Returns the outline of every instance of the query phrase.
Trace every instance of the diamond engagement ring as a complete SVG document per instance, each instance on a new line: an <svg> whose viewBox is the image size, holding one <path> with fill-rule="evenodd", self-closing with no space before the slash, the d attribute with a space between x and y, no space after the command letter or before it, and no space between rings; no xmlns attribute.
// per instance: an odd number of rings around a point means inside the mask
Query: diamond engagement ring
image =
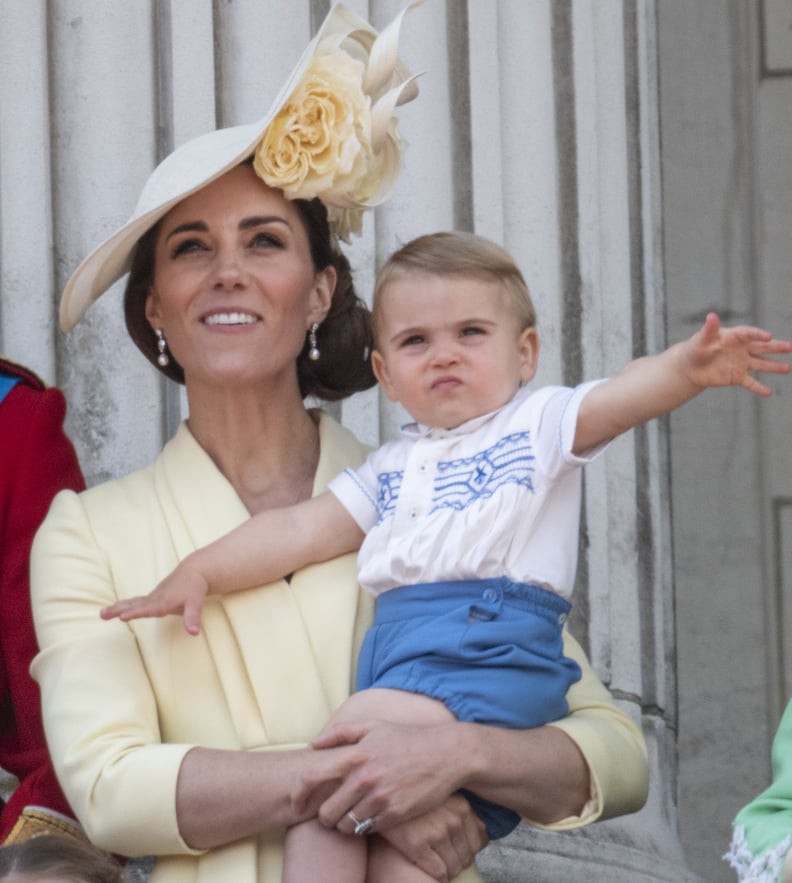
<svg viewBox="0 0 792 883"><path fill-rule="evenodd" d="M353 833L358 836L363 836L369 832L373 827L374 823L374 819L370 817L360 821L351 810L346 814L355 825Z"/></svg>

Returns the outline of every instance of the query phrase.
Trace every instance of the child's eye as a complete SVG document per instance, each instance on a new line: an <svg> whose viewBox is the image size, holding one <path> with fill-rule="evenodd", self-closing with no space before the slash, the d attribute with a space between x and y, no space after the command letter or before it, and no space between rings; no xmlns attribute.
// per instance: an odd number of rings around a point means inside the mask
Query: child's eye
<svg viewBox="0 0 792 883"><path fill-rule="evenodd" d="M486 333L482 327L478 326L467 326L462 331L462 336L470 336L484 334Z"/></svg>
<svg viewBox="0 0 792 883"><path fill-rule="evenodd" d="M414 334L405 338L402 342L402 346L413 346L420 345L426 342L426 340L424 336L418 334Z"/></svg>

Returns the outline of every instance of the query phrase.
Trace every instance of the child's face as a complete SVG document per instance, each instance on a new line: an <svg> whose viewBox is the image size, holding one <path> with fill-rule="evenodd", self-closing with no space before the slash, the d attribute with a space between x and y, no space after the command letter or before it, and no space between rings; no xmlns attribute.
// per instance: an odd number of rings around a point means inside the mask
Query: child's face
<svg viewBox="0 0 792 883"><path fill-rule="evenodd" d="M460 277L449 277L418 273L406 273L393 279L381 290L377 348L372 355L373 370L390 400L400 402L416 421L430 426L449 429L501 407L515 394L521 382L528 382L535 374L539 347L538 336L535 327L521 330L511 296L500 283Z"/></svg>

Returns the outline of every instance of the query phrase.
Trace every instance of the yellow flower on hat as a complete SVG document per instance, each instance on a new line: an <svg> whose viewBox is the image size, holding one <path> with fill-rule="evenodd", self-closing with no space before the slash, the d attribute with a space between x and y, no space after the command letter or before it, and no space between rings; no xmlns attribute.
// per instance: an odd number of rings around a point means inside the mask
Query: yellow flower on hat
<svg viewBox="0 0 792 883"><path fill-rule="evenodd" d="M311 199L318 196L329 208L335 205L334 197L338 197L342 208L346 205L345 197L357 201L369 199L376 188L376 176L369 173L375 164L371 143L371 101L362 88L364 65L342 50L314 58L294 92L268 128L255 152L254 169L268 185L281 188L288 198Z"/></svg>
<svg viewBox="0 0 792 883"><path fill-rule="evenodd" d="M391 192L400 172L403 144L393 112L397 105L415 96L414 82L399 63L395 50L399 20L376 39L359 31L320 43L296 86L266 129L254 152L254 169L266 184L283 190L288 199L321 199L326 206L331 225L339 238L348 241L352 233L360 234L364 209L380 204Z"/></svg>

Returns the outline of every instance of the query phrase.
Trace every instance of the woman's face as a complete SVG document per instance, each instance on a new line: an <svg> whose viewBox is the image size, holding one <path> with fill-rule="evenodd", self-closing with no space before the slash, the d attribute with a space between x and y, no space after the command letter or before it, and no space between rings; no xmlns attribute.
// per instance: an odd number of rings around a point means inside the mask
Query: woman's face
<svg viewBox="0 0 792 883"><path fill-rule="evenodd" d="M321 323L329 308L335 283L335 271L330 268L317 273L311 258L307 234L297 209L278 192L264 184L249 166L243 164L177 205L161 222L155 246L153 283L146 303L146 316L153 329L162 328L170 352L183 368L187 386L273 382L282 379L296 383L296 359L305 342L306 332L315 321Z"/></svg>

